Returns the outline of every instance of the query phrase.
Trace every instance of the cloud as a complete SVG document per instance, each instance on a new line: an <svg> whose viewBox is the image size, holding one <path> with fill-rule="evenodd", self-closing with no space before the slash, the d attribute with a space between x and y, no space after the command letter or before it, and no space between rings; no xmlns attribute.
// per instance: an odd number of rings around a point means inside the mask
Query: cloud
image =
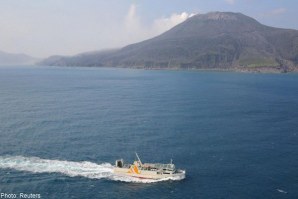
<svg viewBox="0 0 298 199"><path fill-rule="evenodd" d="M124 36L127 36L126 40L133 37L133 38L137 38L139 36L138 33L138 32L142 31L143 28L140 22L140 20L137 14L137 7L135 4L131 4L129 8L128 12L125 17L124 25L123 30L120 30Z"/></svg>
<svg viewBox="0 0 298 199"><path fill-rule="evenodd" d="M124 26L124 30L122 30L122 42L120 41L124 45L135 42L141 41L158 35L170 29L180 23L181 23L190 17L194 16L196 14L184 12L180 13L174 13L169 16L165 17L165 16L153 20L153 22L148 24L142 23L141 17L138 14L137 5L133 4L131 4L125 17Z"/></svg>
<svg viewBox="0 0 298 199"><path fill-rule="evenodd" d="M160 33L161 33L172 28L173 27L178 24L181 23L190 17L194 16L196 14L191 13L191 14L184 12L180 13L182 14L173 13L170 17L162 17L158 19L155 20L152 27L153 28L153 32Z"/></svg>
<svg viewBox="0 0 298 199"><path fill-rule="evenodd" d="M127 30L135 31L134 30L134 28L138 28L140 26L139 17L137 15L136 10L137 8L135 4L131 4L127 14L125 18L125 26Z"/></svg>
<svg viewBox="0 0 298 199"><path fill-rule="evenodd" d="M235 1L237 0L224 0L225 2L231 5L235 4Z"/></svg>
<svg viewBox="0 0 298 199"><path fill-rule="evenodd" d="M280 15L284 14L287 10L286 8L279 8L263 13L262 16L267 17L277 16Z"/></svg>
<svg viewBox="0 0 298 199"><path fill-rule="evenodd" d="M0 50L15 53L24 53L38 57L46 57L54 54L67 55L71 55L83 52L111 48L117 48L154 37L182 22L193 15L186 12L178 13L171 13L165 16L157 16L149 21L148 16L140 12L142 4L112 3L109 3L113 1L97 1L86 3L75 3L71 6L66 6L65 1L44 1L37 5L32 2L14 0L18 5L20 1L20 6L13 6L9 3L0 2L0 25L1 29L0 34ZM113 11L110 10L113 6Z"/></svg>

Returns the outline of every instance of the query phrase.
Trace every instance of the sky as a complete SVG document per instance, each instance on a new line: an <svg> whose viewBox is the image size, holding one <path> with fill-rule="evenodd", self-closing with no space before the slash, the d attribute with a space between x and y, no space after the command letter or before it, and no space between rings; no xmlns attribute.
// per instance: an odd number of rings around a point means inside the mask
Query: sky
<svg viewBox="0 0 298 199"><path fill-rule="evenodd" d="M260 22L266 25L283 28L298 29L298 1L292 0L108 0L0 0L0 51L15 53L24 53L35 57L44 58L53 55L73 55L84 52L105 49L117 48L156 36L166 31L195 14L202 14L214 11L223 11L240 12L256 19Z"/></svg>

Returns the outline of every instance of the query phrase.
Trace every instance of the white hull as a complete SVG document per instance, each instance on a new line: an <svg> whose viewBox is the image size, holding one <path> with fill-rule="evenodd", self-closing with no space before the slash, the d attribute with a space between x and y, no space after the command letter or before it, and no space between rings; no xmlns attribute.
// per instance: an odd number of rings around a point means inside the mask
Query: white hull
<svg viewBox="0 0 298 199"><path fill-rule="evenodd" d="M114 170L114 174L121 176L126 176L138 178L143 179L149 179L158 180L168 178L177 178L181 179L185 178L185 171L181 170L178 171L178 172L170 174L162 174L164 173L159 174L155 171L153 171L139 170L139 173L133 173L129 172L130 170L126 168L121 168L115 167Z"/></svg>

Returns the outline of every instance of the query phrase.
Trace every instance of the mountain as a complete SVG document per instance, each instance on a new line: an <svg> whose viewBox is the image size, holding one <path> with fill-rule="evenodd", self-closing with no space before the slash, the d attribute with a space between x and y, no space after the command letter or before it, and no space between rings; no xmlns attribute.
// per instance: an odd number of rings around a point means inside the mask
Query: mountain
<svg viewBox="0 0 298 199"><path fill-rule="evenodd" d="M67 66L105 66L118 67L151 68L213 69L262 70L270 69L282 71L298 70L298 30L276 28L263 25L254 19L240 13L222 12L213 12L205 14L199 14L192 17L174 27L168 31L154 38L137 43L129 45L115 51L82 54L70 57L51 57L42 61L40 64Z"/></svg>
<svg viewBox="0 0 298 199"><path fill-rule="evenodd" d="M117 52L120 49L110 49L106 50L102 50L89 52L82 53L75 56L65 56L55 55L43 60L37 64L41 65L58 66L104 66L100 63L102 63L102 58L110 55Z"/></svg>
<svg viewBox="0 0 298 199"><path fill-rule="evenodd" d="M28 65L35 64L40 59L34 58L25 54L17 54L9 53L1 51L0 52L0 65Z"/></svg>

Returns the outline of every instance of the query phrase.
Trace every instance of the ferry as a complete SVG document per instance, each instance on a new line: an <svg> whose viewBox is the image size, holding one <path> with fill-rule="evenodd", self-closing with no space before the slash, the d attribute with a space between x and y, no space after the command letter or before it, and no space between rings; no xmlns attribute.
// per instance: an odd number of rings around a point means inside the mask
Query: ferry
<svg viewBox="0 0 298 199"><path fill-rule="evenodd" d="M185 178L185 170L177 169L176 169L174 164L172 163L172 159L169 164L153 163L142 163L137 153L136 154L137 161L136 159L133 164L125 164L123 160L124 159L117 160L115 161L114 174L122 176L128 176L137 178L146 179L158 180L166 178L176 178L181 179Z"/></svg>

